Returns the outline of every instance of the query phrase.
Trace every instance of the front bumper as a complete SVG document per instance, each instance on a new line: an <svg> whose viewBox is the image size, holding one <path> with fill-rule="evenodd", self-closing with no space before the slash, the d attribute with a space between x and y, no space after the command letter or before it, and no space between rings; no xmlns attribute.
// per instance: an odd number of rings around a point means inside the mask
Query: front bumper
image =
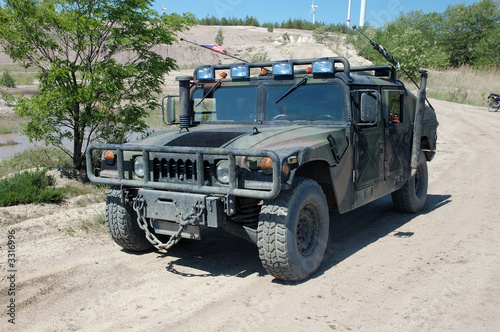
<svg viewBox="0 0 500 332"><path fill-rule="evenodd" d="M152 146L146 146L126 144L91 144L86 151L87 172L90 180L96 183L128 187L154 189L193 193L224 195L262 199L273 199L280 193L282 185L281 180L281 160L275 152L266 150L238 149L210 148L178 147ZM203 167L196 167L191 181L159 181L153 173L153 160L167 156L177 155L188 159L195 165L205 165L208 160L213 160L214 156L226 159L229 164L229 183L225 185L218 184L214 185L212 181L207 181ZM239 181L237 171L238 167L236 157L269 157L273 162L272 174L268 174L269 182L251 180ZM116 152L117 178L111 178L94 175L92 167L93 163L93 151L112 150ZM125 164L130 162L124 159L124 152L135 152L143 157L145 164L144 175L142 179L133 178L131 175L132 169L125 169Z"/></svg>

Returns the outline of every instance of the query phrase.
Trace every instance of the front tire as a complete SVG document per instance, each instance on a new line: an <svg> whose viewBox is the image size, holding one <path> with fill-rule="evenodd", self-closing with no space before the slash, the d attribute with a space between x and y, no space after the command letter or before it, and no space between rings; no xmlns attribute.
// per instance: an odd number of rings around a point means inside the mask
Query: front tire
<svg viewBox="0 0 500 332"><path fill-rule="evenodd" d="M323 259L327 245L329 232L329 218L326 198L319 184L311 179L303 178L297 178L292 189L284 192L273 200L266 202L262 205L257 232L257 243L262 264L268 273L279 279L289 281L299 281L308 277L317 270Z"/></svg>
<svg viewBox="0 0 500 332"><path fill-rule="evenodd" d="M490 102L489 102L488 106L488 110L491 112L497 112L499 110L500 106L500 102L492 101Z"/></svg>
<svg viewBox="0 0 500 332"><path fill-rule="evenodd" d="M105 218L109 233L114 241L123 248L127 250L139 252L147 251L154 246L146 239L144 231L140 229L139 225L137 223L137 217L132 208L123 204L121 197L121 190L112 188L108 194L106 203Z"/></svg>
<svg viewBox="0 0 500 332"><path fill-rule="evenodd" d="M403 187L392 193L392 198L395 208L401 212L410 213L418 213L424 206L427 198L428 182L428 173L427 164L424 153L421 150L418 159L418 166L416 175L409 179Z"/></svg>

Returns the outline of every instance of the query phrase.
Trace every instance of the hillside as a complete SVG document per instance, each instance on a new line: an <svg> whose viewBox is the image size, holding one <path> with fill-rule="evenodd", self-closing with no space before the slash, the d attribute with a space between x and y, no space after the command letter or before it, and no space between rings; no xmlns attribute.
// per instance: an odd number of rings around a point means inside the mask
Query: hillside
<svg viewBox="0 0 500 332"><path fill-rule="evenodd" d="M367 65L372 63L357 54L352 45L345 45L345 37L339 36L337 44L329 46L315 42L311 31L288 29L276 29L272 32L268 32L267 28L240 26L223 26L224 42L222 46L231 54L249 61L255 56L262 56L272 61L281 60L335 56L344 56L348 58L353 66ZM181 75L190 75L195 67L202 64L212 64L233 63L238 61L218 53L184 42L179 41L177 44L158 47L156 51L163 56L175 59L180 70L171 72L167 77L165 83L165 91L174 93L177 88L175 77ZM195 26L190 30L179 34L179 38L183 38L202 45L215 44L214 40L220 27L216 26Z"/></svg>

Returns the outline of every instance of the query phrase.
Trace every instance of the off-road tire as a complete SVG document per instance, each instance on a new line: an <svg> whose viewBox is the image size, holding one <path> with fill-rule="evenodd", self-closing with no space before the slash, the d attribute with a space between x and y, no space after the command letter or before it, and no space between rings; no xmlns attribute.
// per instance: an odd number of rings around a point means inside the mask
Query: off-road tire
<svg viewBox="0 0 500 332"><path fill-rule="evenodd" d="M317 270L323 259L328 242L329 228L329 216L326 198L319 184L311 179L303 178L296 178L292 189L283 192L273 200L265 202L261 209L257 232L257 243L260 257L262 264L268 273L279 279L289 281L299 281L308 277Z"/></svg>
<svg viewBox="0 0 500 332"><path fill-rule="evenodd" d="M490 101L488 105L488 110L491 112L497 112L499 110L500 106L500 102L492 101Z"/></svg>
<svg viewBox="0 0 500 332"><path fill-rule="evenodd" d="M136 214L131 207L126 206L122 203L121 192L119 189L112 188L108 194L106 202L105 218L109 233L114 241L123 248L127 250L139 252L146 251L153 247L151 243L146 239L144 231L140 229L137 223L137 218Z"/></svg>
<svg viewBox="0 0 500 332"><path fill-rule="evenodd" d="M410 213L418 213L424 206L427 198L428 182L428 173L427 164L424 153L421 151L418 158L418 166L416 175L409 179L403 187L392 193L392 198L395 208L401 212Z"/></svg>

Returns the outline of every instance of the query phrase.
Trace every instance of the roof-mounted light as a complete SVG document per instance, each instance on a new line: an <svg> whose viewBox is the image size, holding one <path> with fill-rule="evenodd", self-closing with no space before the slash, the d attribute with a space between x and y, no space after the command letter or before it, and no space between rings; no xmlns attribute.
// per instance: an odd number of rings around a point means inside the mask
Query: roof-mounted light
<svg viewBox="0 0 500 332"><path fill-rule="evenodd" d="M232 79L233 78L246 78L250 77L250 69L248 65L246 64L238 64L236 65L232 65L230 69Z"/></svg>
<svg viewBox="0 0 500 332"><path fill-rule="evenodd" d="M280 62L282 63L277 63L273 64L273 75L278 76L284 76L289 75L287 76L293 75L293 67L291 63L287 62Z"/></svg>
<svg viewBox="0 0 500 332"><path fill-rule="evenodd" d="M197 79L203 80L207 80L214 79L215 77L215 70L213 66L205 66L201 67L198 67L197 70L197 74L196 72Z"/></svg>
<svg viewBox="0 0 500 332"><path fill-rule="evenodd" d="M320 61L316 61L312 62L312 73L315 74L330 74L334 73L334 62L329 60L318 60Z"/></svg>

